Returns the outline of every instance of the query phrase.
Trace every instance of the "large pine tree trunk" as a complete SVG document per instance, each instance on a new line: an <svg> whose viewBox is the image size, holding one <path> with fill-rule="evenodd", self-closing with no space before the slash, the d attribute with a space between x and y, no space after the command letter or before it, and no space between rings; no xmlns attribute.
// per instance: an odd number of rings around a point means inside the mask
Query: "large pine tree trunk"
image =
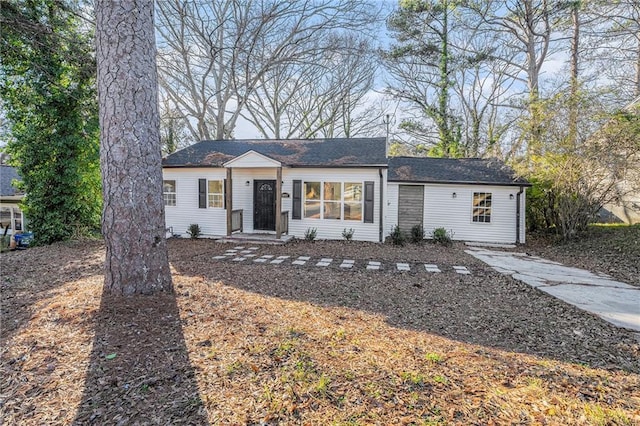
<svg viewBox="0 0 640 426"><path fill-rule="evenodd" d="M97 0L95 8L97 25L96 29L101 158L104 203L102 228L106 246L105 287L112 294L146 294L172 289L164 229L164 207L162 195L161 153L153 13L153 2L146 0Z"/></svg>

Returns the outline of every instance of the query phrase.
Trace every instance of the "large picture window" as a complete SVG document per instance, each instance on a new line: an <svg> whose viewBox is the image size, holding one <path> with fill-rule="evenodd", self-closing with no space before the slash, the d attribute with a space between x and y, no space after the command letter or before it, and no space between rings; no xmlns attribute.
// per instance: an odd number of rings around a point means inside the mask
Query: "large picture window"
<svg viewBox="0 0 640 426"><path fill-rule="evenodd" d="M362 193L363 183L323 182L304 182L303 189L303 209L305 218L341 220L339 219L359 221L362 221L363 202Z"/></svg>
<svg viewBox="0 0 640 426"><path fill-rule="evenodd" d="M208 200L208 207L222 208L224 205L223 180L209 180L208 183L208 190L207 194Z"/></svg>
<svg viewBox="0 0 640 426"><path fill-rule="evenodd" d="M176 180L163 180L163 190L164 206L176 206Z"/></svg>
<svg viewBox="0 0 640 426"><path fill-rule="evenodd" d="M483 192L473 192L473 203L472 218L473 222L489 223L491 220L491 214L492 194Z"/></svg>

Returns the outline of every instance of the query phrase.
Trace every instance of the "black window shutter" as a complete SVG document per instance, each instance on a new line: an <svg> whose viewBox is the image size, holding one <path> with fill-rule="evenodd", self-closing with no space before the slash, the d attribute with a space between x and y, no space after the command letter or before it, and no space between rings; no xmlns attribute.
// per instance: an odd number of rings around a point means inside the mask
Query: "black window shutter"
<svg viewBox="0 0 640 426"><path fill-rule="evenodd" d="M224 179L223 182L223 208L226 209L227 207L226 192L227 194L227 179Z"/></svg>
<svg viewBox="0 0 640 426"><path fill-rule="evenodd" d="M374 181L365 181L364 194L364 223L374 223Z"/></svg>
<svg viewBox="0 0 640 426"><path fill-rule="evenodd" d="M199 208L206 208L207 206L207 180L205 179L200 179L198 180L199 188Z"/></svg>
<svg viewBox="0 0 640 426"><path fill-rule="evenodd" d="M301 219L302 195L302 180L293 180L293 185L292 216L292 219Z"/></svg>

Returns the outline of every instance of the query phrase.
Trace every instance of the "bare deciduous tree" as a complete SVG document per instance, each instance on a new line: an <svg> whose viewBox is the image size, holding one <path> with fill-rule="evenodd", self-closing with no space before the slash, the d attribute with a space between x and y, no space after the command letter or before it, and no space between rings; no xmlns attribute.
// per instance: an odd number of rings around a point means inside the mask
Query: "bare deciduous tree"
<svg viewBox="0 0 640 426"><path fill-rule="evenodd" d="M182 113L176 107L168 97L160 98L160 136L163 155L172 153L193 143L186 128L186 120Z"/></svg>
<svg viewBox="0 0 640 426"><path fill-rule="evenodd" d="M283 70L287 64L304 62L318 56L318 48L326 47L317 41L334 31L364 31L376 17L377 11L374 3L339 0L324 0L311 2L302 0L284 2L273 0L257 2L238 0L226 0L213 2L177 0L158 2L160 46L159 66L162 88L187 119L187 125L194 139L228 139L232 137L237 120L258 87L266 83L281 84L272 79L274 70Z"/></svg>
<svg viewBox="0 0 640 426"><path fill-rule="evenodd" d="M379 121L382 113L369 111L363 104L367 93L371 91L376 71L375 57L368 41L352 35L335 36L329 35L316 50L314 56L310 55L302 60L283 63L264 74L253 95L247 98L245 117L256 126L264 137L287 138L301 137L306 138L318 136L329 137L350 137L368 130L372 123Z"/></svg>
<svg viewBox="0 0 640 426"><path fill-rule="evenodd" d="M514 140L508 155L513 156L522 149L524 143L528 152L535 149L539 142L539 118L536 105L540 98L540 74L543 66L550 52L551 38L553 32L552 17L553 10L547 0L509 0L504 3L498 2L486 2L487 8L478 12L485 22L485 30L494 34L499 34L501 41L501 50L494 53L511 66L511 75L518 80L522 80L522 73L526 82L528 97L525 102L528 107L529 117L526 121L528 129L523 136Z"/></svg>
<svg viewBox="0 0 640 426"><path fill-rule="evenodd" d="M599 0L589 0L584 12L594 22L584 31L585 47L586 53L585 60L596 72L605 77L604 81L600 81L600 86L609 85L611 90L615 93L614 101L619 105L621 99L628 102L640 96L640 4L635 0L621 0L617 1Z"/></svg>

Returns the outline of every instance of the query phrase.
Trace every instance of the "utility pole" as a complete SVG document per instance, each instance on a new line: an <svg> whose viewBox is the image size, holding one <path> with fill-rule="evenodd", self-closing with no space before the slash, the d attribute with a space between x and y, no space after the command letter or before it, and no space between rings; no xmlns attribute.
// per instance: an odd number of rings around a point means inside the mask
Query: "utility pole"
<svg viewBox="0 0 640 426"><path fill-rule="evenodd" d="M385 156L388 157L389 149L389 144L390 124L390 114L386 114L386 116L383 120L383 124L387 125L386 126L386 133L385 152Z"/></svg>

